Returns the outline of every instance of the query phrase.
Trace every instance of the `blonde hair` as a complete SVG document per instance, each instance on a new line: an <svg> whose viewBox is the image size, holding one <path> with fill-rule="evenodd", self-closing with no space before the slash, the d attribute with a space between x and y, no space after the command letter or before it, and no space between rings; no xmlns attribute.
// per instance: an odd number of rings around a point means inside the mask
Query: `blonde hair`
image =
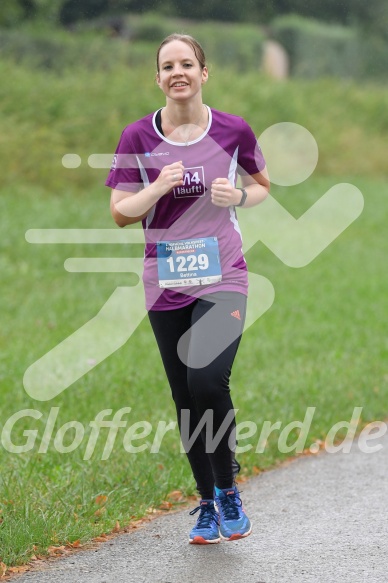
<svg viewBox="0 0 388 583"><path fill-rule="evenodd" d="M161 43L159 47L157 52L156 59L157 72L159 73L159 55L162 47L171 42L177 40L185 43L190 46L193 50L202 70L206 65L206 59L204 51L202 47L198 41L190 35L184 34L173 33L165 38Z"/></svg>

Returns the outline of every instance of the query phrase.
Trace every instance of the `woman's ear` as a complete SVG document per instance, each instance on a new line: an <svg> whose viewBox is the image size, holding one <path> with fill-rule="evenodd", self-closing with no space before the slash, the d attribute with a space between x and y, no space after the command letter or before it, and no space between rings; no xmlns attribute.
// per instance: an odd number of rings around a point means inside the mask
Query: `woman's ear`
<svg viewBox="0 0 388 583"><path fill-rule="evenodd" d="M208 70L206 66L202 69L202 84L206 83L208 79Z"/></svg>

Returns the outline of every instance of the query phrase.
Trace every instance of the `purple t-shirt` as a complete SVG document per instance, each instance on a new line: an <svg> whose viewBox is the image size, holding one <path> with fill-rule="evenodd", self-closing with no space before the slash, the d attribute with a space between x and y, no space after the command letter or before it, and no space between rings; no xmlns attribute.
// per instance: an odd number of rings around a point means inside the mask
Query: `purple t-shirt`
<svg viewBox="0 0 388 583"><path fill-rule="evenodd" d="M209 122L204 134L187 144L174 142L161 134L155 121L157 111L127 126L122 133L106 183L111 188L132 192L137 192L156 180L163 166L182 160L185 170L183 186L175 187L172 191L160 198L142 222L145 236L145 250L143 278L147 310L168 310L186 306L202 295L220 291L234 291L247 294L248 283L246 263L242 251L242 239L236 214L235 207L218 207L212 204L210 196L211 182L217 178L227 178L232 185L236 184L237 175L253 175L263 170L266 163L251 127L240 117L218 111L208 107ZM217 236L222 275L222 280L212 284L175 288L160 288L159 281L156 246L157 242L200 239Z"/></svg>

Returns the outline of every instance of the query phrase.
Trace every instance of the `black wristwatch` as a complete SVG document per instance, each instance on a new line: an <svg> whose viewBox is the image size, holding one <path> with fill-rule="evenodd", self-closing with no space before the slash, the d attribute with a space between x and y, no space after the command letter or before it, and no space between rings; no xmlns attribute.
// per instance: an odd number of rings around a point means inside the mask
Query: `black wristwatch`
<svg viewBox="0 0 388 583"><path fill-rule="evenodd" d="M234 205L238 207L242 207L244 204L247 198L247 193L245 189L243 188L237 188L242 191L242 196L240 202L238 203L240 204Z"/></svg>

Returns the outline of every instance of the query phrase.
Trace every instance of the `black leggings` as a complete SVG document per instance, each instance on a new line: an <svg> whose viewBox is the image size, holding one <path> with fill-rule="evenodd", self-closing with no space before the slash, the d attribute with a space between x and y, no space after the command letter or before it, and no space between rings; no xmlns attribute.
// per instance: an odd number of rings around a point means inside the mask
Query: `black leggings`
<svg viewBox="0 0 388 583"><path fill-rule="evenodd" d="M229 380L233 363L241 338L246 312L246 295L234 292L216 292L197 299L186 307L165 311L149 311L149 317L159 348L176 407L182 442L189 460L199 493L204 500L213 498L214 483L220 488L230 488L240 467L234 457L235 441L235 416L229 388ZM199 434L199 422L205 413L202 423L206 420ZM198 426L197 437L192 436Z"/></svg>

